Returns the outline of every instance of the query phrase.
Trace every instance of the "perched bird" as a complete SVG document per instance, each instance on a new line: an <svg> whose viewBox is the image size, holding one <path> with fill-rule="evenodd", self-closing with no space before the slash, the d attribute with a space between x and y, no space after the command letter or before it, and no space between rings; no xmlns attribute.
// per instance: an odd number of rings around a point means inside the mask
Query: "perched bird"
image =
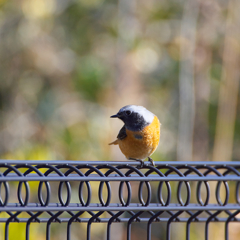
<svg viewBox="0 0 240 240"><path fill-rule="evenodd" d="M153 113L149 111L145 108L141 106L131 105L127 105L119 110L119 112L115 115L111 116L111 118L117 118L121 119L124 123L124 125L119 132L117 136L117 140L113 141L108 145L119 145L119 147L122 152L128 160L135 160L141 162L141 168L144 164L143 159L148 158L154 167L154 162L150 157L157 147L160 139L160 123L157 117Z"/></svg>

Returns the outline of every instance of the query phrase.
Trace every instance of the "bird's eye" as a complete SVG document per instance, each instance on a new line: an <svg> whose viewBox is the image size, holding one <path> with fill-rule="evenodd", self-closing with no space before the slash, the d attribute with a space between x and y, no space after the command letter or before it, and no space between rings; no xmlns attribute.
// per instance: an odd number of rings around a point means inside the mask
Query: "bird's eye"
<svg viewBox="0 0 240 240"><path fill-rule="evenodd" d="M132 112L130 110L126 110L128 111L125 111L125 115L127 116L131 115Z"/></svg>

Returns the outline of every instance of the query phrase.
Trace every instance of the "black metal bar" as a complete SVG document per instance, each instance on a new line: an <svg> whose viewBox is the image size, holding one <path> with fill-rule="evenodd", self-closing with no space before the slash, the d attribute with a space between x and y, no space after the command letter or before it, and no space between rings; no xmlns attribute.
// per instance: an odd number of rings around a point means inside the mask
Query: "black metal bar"
<svg viewBox="0 0 240 240"><path fill-rule="evenodd" d="M4 165L5 164L12 164L10 165L20 164L41 165L39 164L57 165L61 165L63 164L76 166L77 165L90 165L94 166L98 165L102 165L117 166L122 165L137 166L141 165L141 163L130 161L86 161L56 160L51 161L47 160L8 160L0 159L0 164ZM197 162L191 161L168 161L156 162L154 161L156 166L181 166L185 165L190 166L226 166L224 167L231 166L235 166L239 167L240 163L239 161L224 162L224 161L219 162L207 161L201 162L195 161ZM145 165L152 165L151 162L145 162Z"/></svg>
<svg viewBox="0 0 240 240"><path fill-rule="evenodd" d="M13 176L5 177L0 177L0 182L10 182L17 181L22 182L29 181L44 181L42 182L51 181L61 181L65 182L72 181L95 181L100 182L115 181L119 182L120 181L138 181L142 182L151 181L200 181L239 181L239 177L237 176L228 176L224 177L224 176L219 177L215 176L200 177L196 176L192 177L181 177L170 175L172 176L166 177L153 176L149 177L119 177L115 176L105 177L99 177L95 176L87 177L78 177L80 176L72 177L64 177L56 176L42 177L38 176L20 177Z"/></svg>
<svg viewBox="0 0 240 240"><path fill-rule="evenodd" d="M0 211L3 212L11 211L15 212L16 211L23 212L30 211L35 212L42 211L46 212L51 211L88 211L86 212L95 211L107 211L105 212L112 211L156 211L189 211L187 210L196 211L217 211L236 210L240 210L240 205L234 204L229 204L224 206L214 205L203 206L199 206L195 204L189 204L188 206L184 206L173 204L171 204L167 206L159 206L159 204L149 204L149 206L142 206L139 204L131 204L128 206L119 206L119 204L112 204L108 206L95 205L95 206L90 204L88 207L82 206L70 206L72 205L66 206L48 206L46 207L42 206L36 207L30 206L8 207L0 207Z"/></svg>
<svg viewBox="0 0 240 240"><path fill-rule="evenodd" d="M35 220L34 221L34 217L31 221L31 223L47 223L49 219L50 218L39 218ZM150 219L149 217L139 217L133 222L137 222L148 223ZM13 220L9 222L11 223L14 222L23 223L27 223L30 219L28 218L17 218L17 221ZM225 222L229 219L227 217L223 218L224 217L220 218L221 217L217 218L217 221L213 219L211 222L218 222L227 223ZM182 222L187 223L189 219L189 218L184 217L186 218L179 218L172 221L174 222ZM112 222L119 223L117 222L126 223L129 221L129 218L118 218L120 219L116 220ZM154 218L153 222L166 222L170 219L166 217L161 217L163 218L159 218L159 220L155 219ZM94 221L94 223L100 222L103 223L109 223L109 222L111 218L100 218L100 221ZM68 218L58 218L60 223L69 223L69 222L71 218L70 217ZM204 223L209 219L205 217L206 218L199 218L196 220L191 221L197 223L198 222ZM73 222L88 223L89 219L90 218L81 218L80 221L75 221ZM2 218L0 222L1 223L7 223L5 222L9 219L7 218ZM240 219L232 219L228 222L240 222ZM38 214L42 214L40 211ZM56 222L58 221L54 221L52 222Z"/></svg>

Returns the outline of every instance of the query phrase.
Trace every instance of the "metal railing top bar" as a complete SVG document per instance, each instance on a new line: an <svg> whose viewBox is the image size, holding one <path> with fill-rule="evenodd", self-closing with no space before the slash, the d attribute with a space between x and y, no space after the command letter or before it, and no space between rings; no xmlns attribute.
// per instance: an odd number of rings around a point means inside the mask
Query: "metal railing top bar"
<svg viewBox="0 0 240 240"><path fill-rule="evenodd" d="M14 212L23 212L27 211L36 212L57 211L57 212L64 211L87 211L85 212L94 211L105 211L103 212L111 211L115 212L124 211L211 211L219 211L236 210L240 210L240 205L238 204L228 204L227 206L213 205L202 206L194 204L190 204L187 206L182 206L173 204L166 206L159 206L159 204L150 204L147 206L143 206L139 204L133 204L133 206L124 206L116 205L110 206L112 205L104 206L97 206L99 204L96 204L96 206L71 206L72 205L64 206L19 206L15 207L11 206L7 206L3 207L5 212L9 211ZM2 207L0 205L0 211Z"/></svg>
<svg viewBox="0 0 240 240"><path fill-rule="evenodd" d="M228 227L230 222L240 222L240 162L155 162L155 168L147 161L141 169L139 162L129 161L116 162L110 161L64 161L0 160L0 223L5 223L5 240L9 240L9 225L13 222L26 222L26 240L30 240L30 225L35 222L46 223L46 240L50 240L51 222L67 222L67 240L71 240L71 227L73 222L87 222L87 240L91 240L91 223L107 222L107 240L110 240L111 226L112 222L127 222L127 240L131 240L131 222L148 222L147 230L148 240L150 240L152 223L160 224L167 221L166 239L170 240L171 225L175 222L186 222L186 239L189 240L191 222L205 222L205 239L208 240L208 228L210 222L225 222L225 239L227 240L229 234Z"/></svg>
<svg viewBox="0 0 240 240"><path fill-rule="evenodd" d="M0 164L28 164L32 165L43 164L57 165L61 164L78 165L114 165L112 166L120 165L124 165L137 166L141 165L141 164L135 161L82 161L62 160L12 160L8 160L0 159ZM170 166L168 165L177 166L185 166L183 165L190 166L238 166L240 169L240 161L223 162L203 161L205 162L184 161L159 161L154 163L157 166ZM144 166L151 166L150 162L146 161Z"/></svg>
<svg viewBox="0 0 240 240"><path fill-rule="evenodd" d="M76 176L52 176L54 175L46 176L40 176L36 175L32 176L26 175L28 176L18 176L11 174L10 176L6 176L0 175L0 181L2 182L21 181L65 181L63 182L72 181L90 181L105 182L110 181L108 182L115 181L137 181L141 182L150 181L201 181L240 181L240 176L233 175L221 176L208 175L208 176L176 176L171 175L166 177L166 176L153 175L146 177L147 176L140 177L142 176L128 176L130 177L122 176L123 177L115 176L101 176L97 175L93 176L81 176L74 174Z"/></svg>

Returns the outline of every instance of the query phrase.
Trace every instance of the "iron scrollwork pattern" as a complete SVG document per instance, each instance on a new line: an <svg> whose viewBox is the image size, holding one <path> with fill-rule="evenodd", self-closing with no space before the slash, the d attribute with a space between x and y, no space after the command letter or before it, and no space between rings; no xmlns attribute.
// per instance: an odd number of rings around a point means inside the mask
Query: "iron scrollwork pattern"
<svg viewBox="0 0 240 240"><path fill-rule="evenodd" d="M26 240L30 239L30 233L32 222L46 223L46 239L50 240L51 226L52 222L67 223L66 232L66 239L71 240L71 231L73 223L86 223L86 239L91 239L91 228L93 224L100 222L106 223L106 239L111 240L111 227L113 222L123 222L126 226L126 239L131 240L132 222L146 222L147 239L151 240L153 223L166 223L165 234L166 239L170 240L171 229L173 224L177 222L185 222L186 239L190 239L190 229L191 223L201 222L205 224L205 239L209 239L209 226L211 222L224 222L225 228L225 239L229 239L229 222L239 222L240 204L240 162L156 162L156 167L146 164L140 170L137 163L132 162L50 161L18 161L0 160L0 222L4 224L4 239L9 240L9 225L14 222L21 222L25 223Z"/></svg>

